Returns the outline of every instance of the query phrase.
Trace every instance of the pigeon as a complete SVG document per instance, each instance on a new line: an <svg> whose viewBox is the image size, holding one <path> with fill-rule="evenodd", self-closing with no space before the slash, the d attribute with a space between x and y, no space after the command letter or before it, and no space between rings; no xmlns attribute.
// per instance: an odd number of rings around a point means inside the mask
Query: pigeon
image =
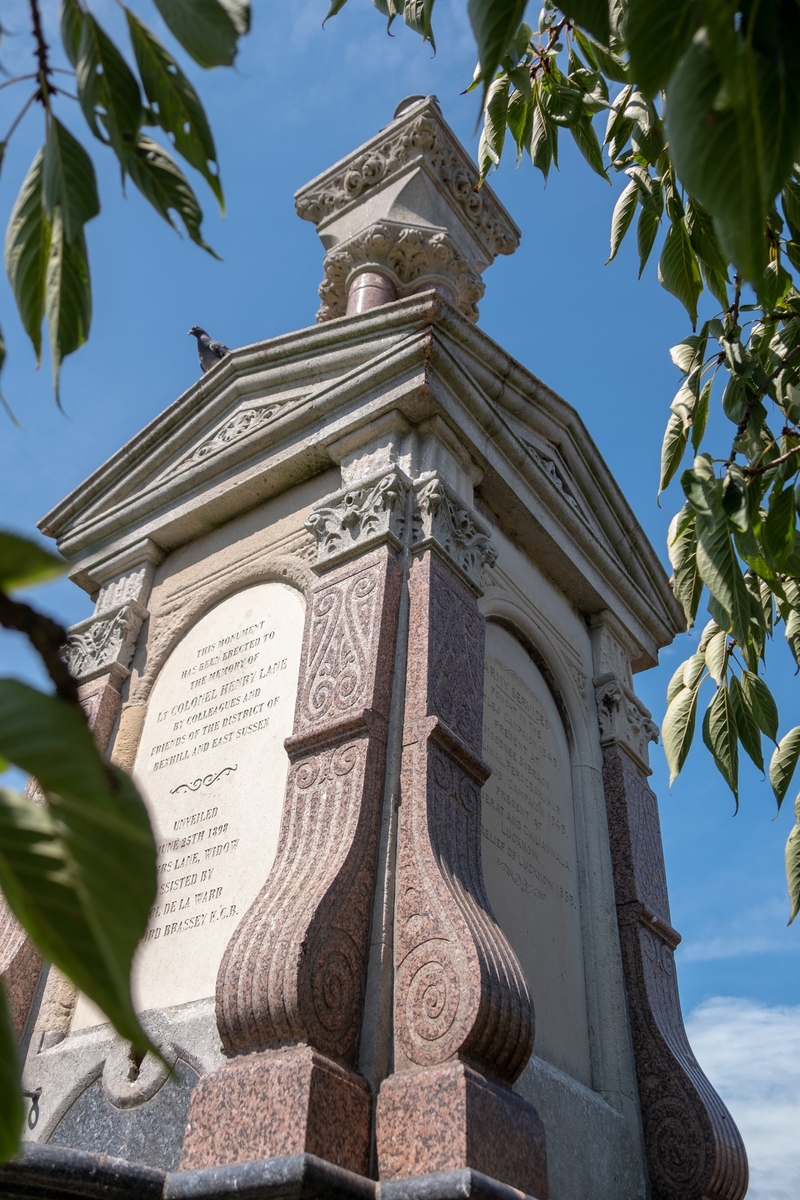
<svg viewBox="0 0 800 1200"><path fill-rule="evenodd" d="M209 371L220 359L231 353L230 348L220 342L212 340L206 331L198 326L193 326L187 333L197 338L198 355L203 374Z"/></svg>

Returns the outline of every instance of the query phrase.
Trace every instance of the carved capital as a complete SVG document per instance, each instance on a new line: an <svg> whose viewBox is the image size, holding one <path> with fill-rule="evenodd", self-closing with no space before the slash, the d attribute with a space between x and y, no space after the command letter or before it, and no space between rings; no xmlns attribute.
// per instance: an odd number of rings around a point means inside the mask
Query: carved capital
<svg viewBox="0 0 800 1200"><path fill-rule="evenodd" d="M81 682L87 682L104 674L110 674L119 679L127 678L139 631L148 614L147 610L135 601L130 601L78 623L69 630L69 639L64 651L64 657L73 676Z"/></svg>
<svg viewBox="0 0 800 1200"><path fill-rule="evenodd" d="M480 582L484 567L492 568L498 556L490 541L488 532L479 520L438 476L416 481L414 488L414 504L411 540L413 552L434 548L477 594L481 595Z"/></svg>
<svg viewBox="0 0 800 1200"><path fill-rule="evenodd" d="M378 271L391 279L400 297L438 286L446 288L455 305L472 321L478 321L477 303L486 289L479 274L459 250L446 230L382 220L370 225L328 252L324 260L324 278L318 291L322 302L316 318L320 322L343 316L346 311L349 286L356 274L364 270Z"/></svg>
<svg viewBox="0 0 800 1200"><path fill-rule="evenodd" d="M402 545L406 523L405 510L405 498L410 482L399 469L394 469L355 487L343 490L317 504L305 524L317 539L318 549L315 570L321 572L355 555L363 554L374 545L387 542L397 548Z"/></svg>
<svg viewBox="0 0 800 1200"><path fill-rule="evenodd" d="M608 675L595 678L594 683L602 746L618 741L626 746L644 768L649 772L648 757L649 743L658 741L659 731L649 711L633 691L614 676Z"/></svg>

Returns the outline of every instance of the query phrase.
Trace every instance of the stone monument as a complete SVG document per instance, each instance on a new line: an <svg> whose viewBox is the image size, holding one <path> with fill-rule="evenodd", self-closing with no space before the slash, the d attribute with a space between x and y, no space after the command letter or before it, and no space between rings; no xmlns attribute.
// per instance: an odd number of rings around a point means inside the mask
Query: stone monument
<svg viewBox="0 0 800 1200"><path fill-rule="evenodd" d="M377 136L297 193L298 214L315 224L326 251L317 326L233 351L43 519L96 612L72 630L67 655L99 742L135 778L149 806L158 845L158 893L133 972L136 1004L165 1061L135 1059L98 1010L38 958L6 915L0 933L0 960L25 1048L26 1157L0 1171L5 1196L426 1198L495 1197L499 1200L742 1200L747 1186L746 1156L737 1129L692 1055L681 1021L656 801L648 785L648 746L657 730L633 689L633 673L652 666L683 623L661 565L575 410L475 327L484 269L517 246L520 233L448 127L434 97L411 97Z"/></svg>

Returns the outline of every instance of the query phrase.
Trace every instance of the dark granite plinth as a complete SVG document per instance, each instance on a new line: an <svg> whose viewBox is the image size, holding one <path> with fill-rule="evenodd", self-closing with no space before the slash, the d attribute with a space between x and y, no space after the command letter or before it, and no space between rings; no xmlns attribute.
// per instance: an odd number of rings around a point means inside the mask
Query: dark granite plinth
<svg viewBox="0 0 800 1200"><path fill-rule="evenodd" d="M4 1200L377 1200L378 1184L308 1154L302 1154L194 1171L166 1173L117 1159L64 1148L28 1145L21 1160L0 1165L0 1194ZM398 1179L380 1184L380 1200L528 1200L524 1193L475 1171L467 1169L442 1172L410 1179Z"/></svg>

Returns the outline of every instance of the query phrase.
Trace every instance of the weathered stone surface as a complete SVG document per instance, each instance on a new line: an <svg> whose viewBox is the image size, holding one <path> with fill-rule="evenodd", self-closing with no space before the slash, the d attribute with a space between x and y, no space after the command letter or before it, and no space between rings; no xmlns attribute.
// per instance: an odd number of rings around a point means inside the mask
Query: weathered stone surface
<svg viewBox="0 0 800 1200"><path fill-rule="evenodd" d="M399 1072L385 1081L381 1089L377 1111L378 1164L381 1181L467 1168L501 1181L538 1200L547 1200L548 1190L544 1128L535 1109L523 1099L460 1062L451 1062L428 1070ZM414 1120L409 1129L409 1114Z"/></svg>
<svg viewBox="0 0 800 1200"><path fill-rule="evenodd" d="M359 1075L305 1047L281 1052L253 1055L234 1061L223 1069L225 1086L220 1086L219 1071L203 1078L195 1091L183 1149L182 1169L194 1171L201 1168L302 1153L312 1154L345 1169L363 1175L368 1172L371 1109L372 1105L369 1086Z"/></svg>

